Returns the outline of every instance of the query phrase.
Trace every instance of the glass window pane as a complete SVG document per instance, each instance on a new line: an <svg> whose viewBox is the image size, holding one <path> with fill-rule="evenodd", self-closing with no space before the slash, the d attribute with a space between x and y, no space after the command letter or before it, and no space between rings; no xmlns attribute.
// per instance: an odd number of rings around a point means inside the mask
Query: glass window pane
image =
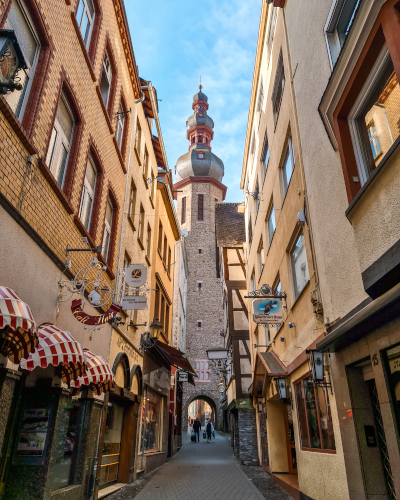
<svg viewBox="0 0 400 500"><path fill-rule="evenodd" d="M305 286L309 279L306 251L305 252L304 236L302 233L298 238L292 251L292 257L293 275L295 292L295 296L298 296Z"/></svg>
<svg viewBox="0 0 400 500"><path fill-rule="evenodd" d="M113 209L111 203L109 202L107 203L106 214L106 219L111 229L112 219Z"/></svg>
<svg viewBox="0 0 400 500"><path fill-rule="evenodd" d="M203 373L201 370L200 375L201 380L205 379L204 378L204 371Z"/></svg>
<svg viewBox="0 0 400 500"><path fill-rule="evenodd" d="M54 175L56 179L58 184L62 187L63 184L68 152L64 145L62 144L61 146L61 150L57 167L55 169L55 173Z"/></svg>
<svg viewBox="0 0 400 500"><path fill-rule="evenodd" d="M196 362L196 369L199 369L200 368L199 363L200 362Z"/></svg>
<svg viewBox="0 0 400 500"><path fill-rule="evenodd" d="M324 449L335 450L335 441L332 422L331 412L329 398L327 388L323 387L319 387L316 389L317 393L319 412L320 424L322 436L323 446Z"/></svg>
<svg viewBox="0 0 400 500"><path fill-rule="evenodd" d="M83 0L80 0L79 3L77 12L76 17L76 18L78 22L79 26L81 26L82 15L84 10L84 7Z"/></svg>
<svg viewBox="0 0 400 500"><path fill-rule="evenodd" d="M144 451L161 451L160 437L162 408L162 398L157 394L147 389L146 407L145 409L146 419L145 434Z"/></svg>
<svg viewBox="0 0 400 500"><path fill-rule="evenodd" d="M82 36L86 46L87 46L88 38L89 38L90 26L88 16L86 12L85 11L81 27L81 30Z"/></svg>
<svg viewBox="0 0 400 500"><path fill-rule="evenodd" d="M294 385L295 392L296 396L296 400L298 416L299 430L301 442L301 446L304 448L310 448L310 442L308 437L307 426L306 402L304 397L304 393L302 389L302 382Z"/></svg>
<svg viewBox="0 0 400 500"><path fill-rule="evenodd" d="M203 371L204 367L204 362L201 362L201 368Z"/></svg>
<svg viewBox="0 0 400 500"><path fill-rule="evenodd" d="M107 229L105 227L104 231L102 247L102 255L103 255L106 260L108 256L108 251L110 234L109 233Z"/></svg>
<svg viewBox="0 0 400 500"><path fill-rule="evenodd" d="M90 160L89 160L87 165L86 174L86 179L89 185L92 189L93 192L95 188L95 186L97 173L96 170L92 164Z"/></svg>
<svg viewBox="0 0 400 500"><path fill-rule="evenodd" d="M92 1L93 0L86 0L86 4L88 8L90 14L93 20L94 12L94 7Z"/></svg>
<svg viewBox="0 0 400 500"><path fill-rule="evenodd" d="M50 169L51 163L52 163L55 149L55 145L57 136L57 132L56 128L53 128L52 134L50 140L49 147L46 160L47 165Z"/></svg>
<svg viewBox="0 0 400 500"><path fill-rule="evenodd" d="M13 2L7 19L11 25L17 36L18 42L26 59L27 59L31 67L34 63L35 57L38 46L38 43L35 36L32 31L22 10L19 1L15 0Z"/></svg>
<svg viewBox="0 0 400 500"><path fill-rule="evenodd" d="M314 388L311 376L303 381L304 387L305 400L307 417L311 448L321 448L321 442L319 434L317 409L316 405Z"/></svg>
<svg viewBox="0 0 400 500"><path fill-rule="evenodd" d="M207 372L205 373L206 377L206 380L209 380L209 372Z"/></svg>
<svg viewBox="0 0 400 500"><path fill-rule="evenodd" d="M56 115L56 119L60 125L60 126L66 137L69 141L71 139L73 124L73 120L62 98L60 98L58 106Z"/></svg>
<svg viewBox="0 0 400 500"><path fill-rule="evenodd" d="M88 192L87 192L86 188L84 188L82 196L81 210L80 214L80 218L84 226L88 231L89 229L89 225L91 206L91 199Z"/></svg>

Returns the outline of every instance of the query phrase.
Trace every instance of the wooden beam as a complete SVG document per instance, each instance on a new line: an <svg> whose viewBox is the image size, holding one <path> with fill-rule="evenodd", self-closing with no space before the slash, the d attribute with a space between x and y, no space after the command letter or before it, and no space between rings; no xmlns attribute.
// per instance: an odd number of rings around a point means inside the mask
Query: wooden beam
<svg viewBox="0 0 400 500"><path fill-rule="evenodd" d="M246 277L246 271L244 263L240 254L240 253L239 249L236 249L236 250L240 263L241 266L244 274L245 279Z"/></svg>
<svg viewBox="0 0 400 500"><path fill-rule="evenodd" d="M239 290L237 289L233 290L235 291L237 295L243 309L246 315L247 319L249 319L248 316L248 311L243 299L241 295Z"/></svg>

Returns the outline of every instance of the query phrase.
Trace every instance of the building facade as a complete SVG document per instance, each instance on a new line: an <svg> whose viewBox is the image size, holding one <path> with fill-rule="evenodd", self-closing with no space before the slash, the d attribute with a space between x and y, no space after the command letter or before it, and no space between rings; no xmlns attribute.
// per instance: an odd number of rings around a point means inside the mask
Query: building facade
<svg viewBox="0 0 400 500"><path fill-rule="evenodd" d="M173 188L176 192L178 217L182 228L188 232L185 242L188 266L186 309L186 352L196 370L198 377L193 385L185 384L183 399L184 429L187 428L187 417L189 404L196 399L204 399L214 410L216 419L215 424L219 425L221 419L219 402L220 396L217 387L220 378L208 362L207 347L223 347L224 340L220 333L223 329L223 290L221 281L217 273L217 253L215 235L215 205L225 198L226 188L222 183L224 168L222 161L210 151L214 124L208 113L208 97L201 91L193 97L193 106L194 114L187 120L187 138L189 142L189 152L178 159L176 166L176 182Z"/></svg>

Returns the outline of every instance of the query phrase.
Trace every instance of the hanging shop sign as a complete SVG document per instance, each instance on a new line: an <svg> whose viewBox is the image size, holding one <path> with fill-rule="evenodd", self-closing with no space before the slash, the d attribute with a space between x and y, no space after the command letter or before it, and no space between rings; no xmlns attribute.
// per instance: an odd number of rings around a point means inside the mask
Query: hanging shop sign
<svg viewBox="0 0 400 500"><path fill-rule="evenodd" d="M142 286L146 283L147 277L147 267L142 264L130 264L125 270L125 283L131 287L137 288Z"/></svg>
<svg viewBox="0 0 400 500"><path fill-rule="evenodd" d="M82 306L82 301L79 299L72 301L71 309L72 313L77 320L82 323L93 326L96 325L102 325L113 319L118 313L122 308L121 306L116 304L112 304L108 310L104 313L98 316L93 316L88 314L83 311Z"/></svg>
<svg viewBox="0 0 400 500"><path fill-rule="evenodd" d="M188 380L188 374L187 372L179 371L177 373L177 381L180 382L187 382Z"/></svg>
<svg viewBox="0 0 400 500"><path fill-rule="evenodd" d="M274 298L272 299L255 299L252 304L253 318L254 322L258 324L276 324L283 323L283 313L282 300L278 298Z"/></svg>
<svg viewBox="0 0 400 500"><path fill-rule="evenodd" d="M143 295L125 295L121 302L121 305L122 309L127 310L145 310L147 307L147 297Z"/></svg>

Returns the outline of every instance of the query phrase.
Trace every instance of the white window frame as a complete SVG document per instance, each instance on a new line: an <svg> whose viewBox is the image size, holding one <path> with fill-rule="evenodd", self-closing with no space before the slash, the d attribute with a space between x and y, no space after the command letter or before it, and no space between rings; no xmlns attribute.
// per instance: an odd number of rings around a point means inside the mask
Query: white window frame
<svg viewBox="0 0 400 500"><path fill-rule="evenodd" d="M300 231L297 235L290 250L290 260L291 264L292 278L294 297L295 301L299 297L307 285L310 279L308 264L307 254L305 242L305 237L303 231ZM297 290L297 281L295 269L295 264L293 254L293 252L297 242L302 235L303 239L304 248L305 256L305 266L306 264L308 278L307 279L300 290Z"/></svg>
<svg viewBox="0 0 400 500"><path fill-rule="evenodd" d="M17 2L26 21L37 44L37 47L31 67L28 59L24 53L26 63L28 66L29 73L28 80L20 110L17 116L18 120L21 122L25 112L32 85L35 75L41 49L41 44L36 30L33 22L30 16L25 7L25 4L19 0L14 0L14 2ZM14 31L15 31L10 22L9 24ZM3 29L8 29L5 25ZM6 19L6 25L8 20ZM21 50L23 52L22 47Z"/></svg>
<svg viewBox="0 0 400 500"><path fill-rule="evenodd" d="M273 237L276 229L276 223L274 207L273 202L272 204L268 214L267 223L267 228L268 244L268 248L269 248L272 242ZM271 231L271 224L270 226L271 218L271 217L273 213L274 225L273 231Z"/></svg>
<svg viewBox="0 0 400 500"><path fill-rule="evenodd" d="M342 46L338 32L337 27L339 21L345 5L348 0L333 0L333 1L324 29L325 38L330 65L332 70L342 50ZM355 13L361 0L354 0L355 2L351 17L349 21L350 27L354 21Z"/></svg>
<svg viewBox="0 0 400 500"><path fill-rule="evenodd" d="M261 77L260 79L259 89L258 96L257 104L258 120L258 127L259 129L261 117L264 98L263 81Z"/></svg>
<svg viewBox="0 0 400 500"><path fill-rule="evenodd" d="M285 152L284 160L281 167L283 194L285 199L290 184L291 178L292 178L295 166L295 162L294 155L292 139L290 136L288 142ZM286 178L286 171L285 167L287 155L289 155L292 163L292 169L291 174L289 179Z"/></svg>
<svg viewBox="0 0 400 500"><path fill-rule="evenodd" d="M105 213L104 226L102 245L102 254L105 260L107 261L109 252L111 237L112 231L112 225L114 212L114 208L112 204L110 199L108 199L107 202L111 207L111 225L107 220L106 214ZM105 250L105 238L106 232L107 232L109 236L107 244L107 248ZM106 206L106 210L107 212L107 208Z"/></svg>
<svg viewBox="0 0 400 500"><path fill-rule="evenodd" d="M54 163L57 164L63 147L67 150L63 175L59 186L63 189L70 154L71 146L73 140L75 128L75 120L67 100L62 92L59 101L62 100L71 118L72 124L71 135L70 139L68 139L57 119L57 115L58 103L57 105L56 114L51 135L49 146L46 159L46 164L53 175L56 179L56 173L54 170Z"/></svg>
<svg viewBox="0 0 400 500"><path fill-rule="evenodd" d="M78 8L76 13L78 16L79 7L82 3L83 7L81 19L80 22L77 16L76 18L82 38L85 44L86 49L88 50L90 45L91 38L96 14L95 7L92 0L79 0ZM85 43L84 35L82 32L82 24L84 17L85 12L87 16L90 25L87 40ZM90 14L90 10L88 6L88 2L91 2L93 9L93 17L91 18Z"/></svg>
<svg viewBox="0 0 400 500"><path fill-rule="evenodd" d="M277 22L278 8L276 7L272 7L271 10L270 20L268 30L268 35L266 39L268 66L270 61L273 47L273 43L274 41Z"/></svg>
<svg viewBox="0 0 400 500"><path fill-rule="evenodd" d="M117 122L115 135L118 146L121 151L124 134L125 122L125 118L124 109L122 103L121 103L118 116L117 117Z"/></svg>
<svg viewBox="0 0 400 500"><path fill-rule="evenodd" d="M93 210L95 194L96 190L98 174L97 169L93 160L91 156L89 156L88 163L90 163L92 167L95 172L95 176L94 189L91 187L86 175L87 166L85 172L84 184L82 192L81 202L80 206L79 217L83 224L82 213L83 208L87 197L91 198L91 203L88 220L88 227L86 227L86 230L89 231L91 223L91 219Z"/></svg>
<svg viewBox="0 0 400 500"><path fill-rule="evenodd" d="M368 100L374 90L376 83L384 70L390 56L390 55L387 45L385 44L380 53L361 90L348 116L348 122L354 151L355 155L360 182L362 187L370 176L367 166L362 148L362 142L357 124L357 118L361 112L366 100Z"/></svg>
<svg viewBox="0 0 400 500"><path fill-rule="evenodd" d="M103 79L103 75L104 73L106 77L109 85L108 87L107 98L105 101L103 93L102 94L103 100L105 104L106 108L108 107L111 90L113 74L110 56L109 55L107 50L106 49L105 54L103 59L102 68L103 68L101 80ZM108 69L107 66L106 61L108 61ZM101 86L101 82L100 80L100 84Z"/></svg>

